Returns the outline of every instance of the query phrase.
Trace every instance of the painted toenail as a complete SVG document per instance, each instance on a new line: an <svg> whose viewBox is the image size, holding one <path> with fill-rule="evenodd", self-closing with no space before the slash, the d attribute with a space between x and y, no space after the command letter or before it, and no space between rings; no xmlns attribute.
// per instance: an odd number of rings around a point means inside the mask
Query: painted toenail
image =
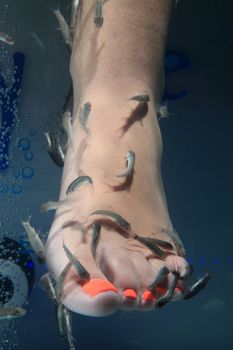
<svg viewBox="0 0 233 350"><path fill-rule="evenodd" d="M176 287L175 290L175 292L183 292L183 289L179 287Z"/></svg>
<svg viewBox="0 0 233 350"><path fill-rule="evenodd" d="M143 293L143 297L144 301L148 302L151 301L155 301L156 299L154 295L148 290L147 290Z"/></svg>
<svg viewBox="0 0 233 350"><path fill-rule="evenodd" d="M99 279L92 279L89 281L82 287L83 291L93 297L94 297L101 293L111 291L117 293L118 293L117 289L116 288L113 284L108 281Z"/></svg>
<svg viewBox="0 0 233 350"><path fill-rule="evenodd" d="M132 289L125 289L123 293L126 298L132 299L136 300L137 298L137 293Z"/></svg>

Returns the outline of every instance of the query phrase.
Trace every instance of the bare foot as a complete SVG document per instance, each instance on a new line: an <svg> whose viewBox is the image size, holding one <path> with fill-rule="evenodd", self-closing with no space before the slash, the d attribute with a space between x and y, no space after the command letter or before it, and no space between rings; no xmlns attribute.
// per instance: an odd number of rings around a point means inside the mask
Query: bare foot
<svg viewBox="0 0 233 350"><path fill-rule="evenodd" d="M171 298L177 299L185 288L185 276L190 273L190 268L184 257L184 252L177 236L174 232L168 213L160 172L160 163L162 152L162 141L156 116L162 93L163 61L169 18L174 0L129 0L105 1L102 25L96 26L94 19L96 0L86 0L80 3L77 24L74 31L74 37L70 68L73 81L74 105L72 120L72 132L70 136L63 174L60 197L62 203L57 210L46 246L46 259L49 270L59 286L59 295L63 304L73 311L90 316L103 316L113 313L116 309L133 310L149 310L165 305ZM68 265L71 253L77 258L75 263Z"/></svg>
<svg viewBox="0 0 233 350"><path fill-rule="evenodd" d="M57 210L46 246L47 266L56 282L69 261L63 245L71 251L86 270L88 278L84 280L72 265L65 277L62 289L61 300L64 305L75 312L91 316L102 316L110 314L118 310L150 310L163 305L171 299L178 299L186 287L184 279L190 272L190 267L184 257L184 251L173 229L168 212L160 172L160 161L162 150L161 138L156 116L153 93L144 83L128 83L126 89L116 89L115 95L100 91L88 92L83 95L76 113L73 117L72 132L64 167L61 189L60 200L64 201ZM135 155L135 162L129 176L116 176L125 172L127 167L127 154L130 149ZM84 128L82 124L82 108L87 101L91 101L91 110ZM149 97L149 101L145 103L127 99L141 93L142 89ZM92 180L81 183L72 191L71 183L80 176L87 176ZM147 236L161 241L145 241ZM132 124L127 123L132 117Z"/></svg>

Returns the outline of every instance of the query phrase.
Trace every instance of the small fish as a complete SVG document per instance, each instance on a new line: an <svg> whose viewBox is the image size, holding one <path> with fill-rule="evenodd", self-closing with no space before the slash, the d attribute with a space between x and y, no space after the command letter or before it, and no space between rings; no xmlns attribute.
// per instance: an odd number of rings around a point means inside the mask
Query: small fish
<svg viewBox="0 0 233 350"><path fill-rule="evenodd" d="M29 241L36 255L39 262L39 263L44 264L46 259L45 256L45 249L43 244L38 234L34 228L30 225L30 219L26 220L28 221L23 221L21 222L25 230Z"/></svg>
<svg viewBox="0 0 233 350"><path fill-rule="evenodd" d="M51 158L58 167L63 167L64 165L65 155L63 151L62 147L60 143L60 139L58 135L54 133L52 134L45 132L44 134L46 138L48 145L48 152Z"/></svg>
<svg viewBox="0 0 233 350"><path fill-rule="evenodd" d="M161 268L156 276L154 281L147 287L148 290L152 290L156 288L159 283L163 278L164 277L169 273L169 269L165 266Z"/></svg>
<svg viewBox="0 0 233 350"><path fill-rule="evenodd" d="M63 291L64 280L66 276L66 275L71 267L72 266L72 262L69 261L61 273L57 281L55 289L56 298L58 302L60 301Z"/></svg>
<svg viewBox="0 0 233 350"><path fill-rule="evenodd" d="M43 213L47 212L51 210L56 210L59 206L65 202L64 200L62 201L49 201L45 203L42 204L40 208L40 212Z"/></svg>
<svg viewBox="0 0 233 350"><path fill-rule="evenodd" d="M207 273L202 277L195 283L191 286L185 294L184 298L186 300L191 298L195 296L196 295L207 286L212 275L209 273Z"/></svg>
<svg viewBox="0 0 233 350"><path fill-rule="evenodd" d="M101 229L101 225L99 224L93 224L92 228L93 230L92 229L92 234L91 249L93 257L95 258L96 254L96 250L98 242L99 242Z"/></svg>
<svg viewBox="0 0 233 350"><path fill-rule="evenodd" d="M114 220L119 226L125 230L129 230L130 226L130 224L122 217L118 214L114 212L105 210L97 210L93 212L89 215L102 215L109 216L114 219Z"/></svg>
<svg viewBox="0 0 233 350"><path fill-rule="evenodd" d="M72 47L72 41L70 33L70 30L68 25L66 21L61 13L60 9L52 9L52 10L56 17L58 21L61 31L62 34L65 42L69 48L70 50Z"/></svg>
<svg viewBox="0 0 233 350"><path fill-rule="evenodd" d="M166 254L158 247L153 238L147 237L142 237L136 234L134 238L143 244L147 247L154 253L158 255L163 258L167 257L166 256Z"/></svg>
<svg viewBox="0 0 233 350"><path fill-rule="evenodd" d="M159 111L158 114L158 120L169 117L170 116L174 114L175 113L170 113L169 114L167 105L168 101L165 101L164 104L160 105Z"/></svg>
<svg viewBox="0 0 233 350"><path fill-rule="evenodd" d="M81 119L82 127L88 134L88 130L86 126L88 117L90 113L91 109L91 104L90 102L86 102L83 107L81 115Z"/></svg>
<svg viewBox="0 0 233 350"><path fill-rule="evenodd" d="M80 0L72 0L71 3L71 7L70 24L70 30L73 31L76 23L77 13L80 2Z"/></svg>
<svg viewBox="0 0 233 350"><path fill-rule="evenodd" d="M170 287L166 293L156 301L155 306L155 307L159 307L159 308L163 306L168 303L171 299L173 295L175 289L178 281L179 279L179 274L177 273L173 273L174 275L174 279Z"/></svg>
<svg viewBox="0 0 233 350"><path fill-rule="evenodd" d="M73 134L72 130L71 115L70 111L65 111L63 114L62 119L62 123L63 127L67 134L68 139L68 143L72 144L73 146Z"/></svg>
<svg viewBox="0 0 233 350"><path fill-rule="evenodd" d="M147 287L148 290L153 290L159 283L163 278L164 277L169 273L169 269L166 267L164 267L160 269L155 279L150 286Z"/></svg>
<svg viewBox="0 0 233 350"><path fill-rule="evenodd" d="M88 183L93 184L93 183L92 179L88 176L80 176L73 181L71 183L68 187L66 193L66 195L70 193L70 192L74 192L80 185L84 183Z"/></svg>
<svg viewBox="0 0 233 350"><path fill-rule="evenodd" d="M0 31L0 41L1 41L10 45L14 45L14 41L12 37L11 37L5 33Z"/></svg>
<svg viewBox="0 0 233 350"><path fill-rule="evenodd" d="M41 277L39 282L39 286L46 291L48 296L53 303L56 304L57 304L56 296L54 287L53 286L52 282L50 278L49 273L46 273Z"/></svg>
<svg viewBox="0 0 233 350"><path fill-rule="evenodd" d="M73 336L72 335L72 329L71 318L71 314L70 310L69 310L65 307L63 308L64 322L66 330L66 334L69 345L69 350L75 350L74 342L75 340Z"/></svg>
<svg viewBox="0 0 233 350"><path fill-rule="evenodd" d="M148 240L149 238L152 243L153 241L153 243L158 245L165 249L169 250L173 250L173 245L169 242L154 238L148 237Z"/></svg>
<svg viewBox="0 0 233 350"><path fill-rule="evenodd" d="M20 317L24 316L26 314L26 310L24 308L17 306L8 306L6 307L0 307L0 320L4 319L8 319Z"/></svg>
<svg viewBox="0 0 233 350"><path fill-rule="evenodd" d="M118 175L115 176L117 177L124 177L130 175L133 171L134 166L135 162L135 154L132 150L128 151L127 156L127 167L126 171L125 171L122 173Z"/></svg>
<svg viewBox="0 0 233 350"><path fill-rule="evenodd" d="M96 26L96 27L100 28L103 24L104 19L102 15L103 0L96 0L96 5L95 9L94 22Z"/></svg>
<svg viewBox="0 0 233 350"><path fill-rule="evenodd" d="M140 102L145 103L149 102L150 98L148 94L144 94L140 95L137 95L130 98L127 100L132 100Z"/></svg>
<svg viewBox="0 0 233 350"><path fill-rule="evenodd" d="M56 306L56 317L58 325L59 331L60 334L62 338L64 338L66 334L66 331L64 321L64 310L63 310L65 307L62 303L58 303Z"/></svg>
<svg viewBox="0 0 233 350"><path fill-rule="evenodd" d="M63 241L63 248L66 254L72 265L75 269L79 276L82 282L85 282L90 280L90 275L88 271L85 268L79 261L71 252L66 246Z"/></svg>

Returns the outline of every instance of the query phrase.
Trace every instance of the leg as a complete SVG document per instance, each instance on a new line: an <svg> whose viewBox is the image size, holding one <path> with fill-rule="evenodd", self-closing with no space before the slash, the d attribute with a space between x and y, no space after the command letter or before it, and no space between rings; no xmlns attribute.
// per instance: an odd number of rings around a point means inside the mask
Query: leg
<svg viewBox="0 0 233 350"><path fill-rule="evenodd" d="M68 148L64 168L61 186L60 198L62 205L58 207L46 246L47 262L49 269L56 281L69 261L63 247L63 242L89 272L91 281L82 281L73 267L67 273L63 284L62 302L73 311L94 316L100 316L112 313L117 309L153 309L157 293L164 293L163 287L169 287L175 280L175 276L163 268L164 274L157 280L162 268L168 267L169 271L185 274L188 268L180 246L176 244L172 233L173 229L169 216L160 171L160 163L162 152L162 142L156 114L159 108L162 91L163 63L169 17L174 4L172 0L107 0L103 7L103 25L97 28L94 22L95 0L85 0L80 3L77 25L75 29L70 68L73 81L74 103L72 122L72 147ZM164 255L143 242L143 236L166 241L168 249L161 249ZM131 225L126 229L119 226L119 221L102 213L90 214L98 210L103 210L117 213ZM93 181L84 183L74 191L67 194L67 188L79 176L88 176ZM123 173L127 165L126 157L130 149L136 157L131 172L124 176L115 176ZM102 231L94 243L93 239L93 224L99 224ZM131 98L137 95L143 95L149 97L141 102ZM89 108L85 113L85 105ZM181 256L174 259L177 254Z"/></svg>

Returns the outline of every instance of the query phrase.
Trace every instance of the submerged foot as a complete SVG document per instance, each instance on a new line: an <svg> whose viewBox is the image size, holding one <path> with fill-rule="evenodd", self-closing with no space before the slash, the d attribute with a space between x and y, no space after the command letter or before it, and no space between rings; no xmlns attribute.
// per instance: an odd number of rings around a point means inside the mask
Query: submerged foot
<svg viewBox="0 0 233 350"><path fill-rule="evenodd" d="M133 101L130 106L118 107L114 113L112 105L103 107L93 96L91 106L91 112L86 128L82 128L82 121L76 117L73 121L72 130L72 147L68 151L65 162L60 199L63 203L58 207L46 246L46 259L49 270L54 279L59 282L61 300L64 305L75 312L91 316L102 316L110 314L118 310L150 310L162 306L172 299L178 299L186 287L184 277L190 273L190 266L184 258L184 254L170 222L159 172L159 164L161 153L161 141L158 127L155 126L153 104L144 123L138 123L138 115L127 133L122 137L117 131L124 129L125 120L132 111ZM123 171L128 161L126 157L132 149L136 157L130 171ZM111 106L111 121L108 116ZM123 116L114 119L114 114ZM115 175L126 174L125 178ZM69 261L73 262L67 268Z"/></svg>

